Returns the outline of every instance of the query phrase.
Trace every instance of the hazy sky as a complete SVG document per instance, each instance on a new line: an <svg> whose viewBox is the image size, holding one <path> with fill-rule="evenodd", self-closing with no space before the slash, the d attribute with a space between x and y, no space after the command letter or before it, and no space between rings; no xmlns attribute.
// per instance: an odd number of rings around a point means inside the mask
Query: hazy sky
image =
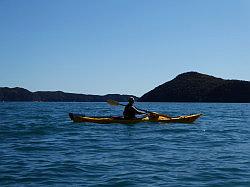
<svg viewBox="0 0 250 187"><path fill-rule="evenodd" d="M17 86L26 88L32 91L43 90L61 90L67 92L98 94L116 93L129 94L140 96L144 93L184 72L195 71L228 79L237 79L250 80L250 0L66 0L0 0L0 86L16 87Z"/></svg>

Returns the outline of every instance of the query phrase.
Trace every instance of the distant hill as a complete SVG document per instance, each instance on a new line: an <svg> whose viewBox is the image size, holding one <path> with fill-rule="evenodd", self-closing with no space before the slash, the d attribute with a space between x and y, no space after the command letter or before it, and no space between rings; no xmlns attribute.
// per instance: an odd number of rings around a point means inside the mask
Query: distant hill
<svg viewBox="0 0 250 187"><path fill-rule="evenodd" d="M150 91L142 96L138 101L145 102L235 102L237 103L250 102L250 81L230 80L226 80L208 75L195 72L188 72L179 75L174 79L159 86Z"/></svg>
<svg viewBox="0 0 250 187"><path fill-rule="evenodd" d="M131 95L110 94L104 95L103 96L97 95L79 94L71 93L67 93L60 91L43 91L31 92L28 90L23 88L15 87L17 88L0 87L0 101L33 101L54 102L104 102L108 99L111 99L116 100L121 102L126 101L127 101L130 96L131 98ZM137 97L133 96L134 97L137 99Z"/></svg>
<svg viewBox="0 0 250 187"><path fill-rule="evenodd" d="M178 75L176 78L157 87L145 94L140 98L135 97L138 101L145 102L223 102L250 103L250 81L230 80L226 80L208 75L195 72L188 72ZM130 95L110 94L101 96L99 95L79 94L71 93L67 93L60 91L43 91L31 92L27 89L16 87L17 88L0 87L0 101L32 101L55 102L104 102L108 99L116 100L121 102L129 100L127 99L132 96Z"/></svg>

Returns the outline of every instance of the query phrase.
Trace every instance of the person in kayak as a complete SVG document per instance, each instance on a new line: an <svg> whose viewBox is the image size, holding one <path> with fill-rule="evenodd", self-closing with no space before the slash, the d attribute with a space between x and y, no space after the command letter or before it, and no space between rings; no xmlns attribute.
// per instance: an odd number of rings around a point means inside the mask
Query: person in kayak
<svg viewBox="0 0 250 187"><path fill-rule="evenodd" d="M140 111L133 106L133 105L135 101L133 97L130 97L128 101L128 103L125 107L124 110L123 115L125 119L131 119L136 118L136 115L139 114L146 114L147 112Z"/></svg>

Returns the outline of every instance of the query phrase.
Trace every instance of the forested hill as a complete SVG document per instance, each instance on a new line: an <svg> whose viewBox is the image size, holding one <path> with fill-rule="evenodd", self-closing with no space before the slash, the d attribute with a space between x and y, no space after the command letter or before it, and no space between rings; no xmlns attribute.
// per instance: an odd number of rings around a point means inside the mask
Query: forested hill
<svg viewBox="0 0 250 187"><path fill-rule="evenodd" d="M111 99L116 100L121 102L123 101L127 101L128 99L131 95L110 94L105 95L101 96L99 95L79 94L71 93L67 93L60 91L43 91L31 92L28 90L23 88L15 87L17 88L0 87L0 101L33 101L54 102L105 102L107 99Z"/></svg>
<svg viewBox="0 0 250 187"><path fill-rule="evenodd" d="M174 79L163 84L155 88L142 96L138 101L147 102L237 102L235 103L242 102L250 102L250 81L230 80L226 80L208 75L195 72L188 72L179 75Z"/></svg>
<svg viewBox="0 0 250 187"><path fill-rule="evenodd" d="M179 75L174 79L163 84L155 88L142 96L138 101L145 102L225 102L248 103L250 102L250 81L232 80L226 80L208 75L195 72L188 72ZM32 92L26 89L17 87L16 88L0 87L0 101L32 101L55 102L104 102L108 99L116 100L121 102L129 100L127 99L132 95L109 94L101 96L102 95L79 94L71 93L67 93L60 91L42 91ZM136 99L138 98L134 96Z"/></svg>

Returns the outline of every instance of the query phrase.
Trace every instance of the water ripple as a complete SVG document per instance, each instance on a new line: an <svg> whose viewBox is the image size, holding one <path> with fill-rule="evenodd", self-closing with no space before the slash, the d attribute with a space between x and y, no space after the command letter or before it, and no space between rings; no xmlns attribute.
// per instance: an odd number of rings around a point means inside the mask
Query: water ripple
<svg viewBox="0 0 250 187"><path fill-rule="evenodd" d="M148 123L133 125L106 124L73 124L68 117L68 112L84 113L88 115L118 115L122 114L122 108L113 108L103 103L2 103L0 107L0 172L0 186L144 186L250 186L250 148L250 135L249 124L250 104L182 103L139 103L138 107L172 115L179 115L195 113L202 113L206 114L193 124L154 124Z"/></svg>

